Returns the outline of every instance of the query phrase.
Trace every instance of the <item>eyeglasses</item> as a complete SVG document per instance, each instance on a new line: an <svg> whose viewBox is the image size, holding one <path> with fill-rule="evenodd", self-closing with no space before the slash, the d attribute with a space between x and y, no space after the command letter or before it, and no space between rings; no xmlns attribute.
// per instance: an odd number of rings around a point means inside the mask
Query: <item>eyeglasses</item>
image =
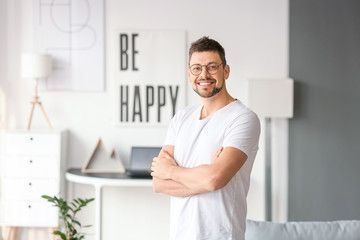
<svg viewBox="0 0 360 240"><path fill-rule="evenodd" d="M223 63L218 64L218 65L214 63L211 63L207 65L194 64L189 67L190 69L190 71L193 75L198 76L202 73L202 67L205 67L207 72L212 75L216 74L218 72L219 66L223 64Z"/></svg>

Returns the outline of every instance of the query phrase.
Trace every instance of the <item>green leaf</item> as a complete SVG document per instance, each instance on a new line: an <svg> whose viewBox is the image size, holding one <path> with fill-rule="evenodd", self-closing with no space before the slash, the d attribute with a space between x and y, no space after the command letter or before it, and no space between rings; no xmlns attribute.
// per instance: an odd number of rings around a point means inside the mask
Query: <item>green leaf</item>
<svg viewBox="0 0 360 240"><path fill-rule="evenodd" d="M72 226L70 222L66 221L66 223L65 224L68 229L72 229Z"/></svg>
<svg viewBox="0 0 360 240"><path fill-rule="evenodd" d="M51 196L46 195L42 195L41 197L50 201L54 200L50 197Z"/></svg>
<svg viewBox="0 0 360 240"><path fill-rule="evenodd" d="M75 220L72 222L76 224L80 227L81 227L81 223L79 221Z"/></svg>
<svg viewBox="0 0 360 240"><path fill-rule="evenodd" d="M66 237L67 236L63 233L59 231L54 231L54 233L53 231L54 235L59 235L63 240L67 240Z"/></svg>

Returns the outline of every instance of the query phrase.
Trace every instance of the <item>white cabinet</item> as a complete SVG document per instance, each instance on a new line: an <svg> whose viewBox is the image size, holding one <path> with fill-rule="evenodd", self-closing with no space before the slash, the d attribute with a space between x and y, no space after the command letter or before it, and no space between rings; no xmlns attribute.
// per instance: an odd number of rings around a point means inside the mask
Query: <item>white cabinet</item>
<svg viewBox="0 0 360 240"><path fill-rule="evenodd" d="M1 225L6 226L37 227L57 227L59 218L58 213L58 209L41 197L42 195L59 196L63 197L64 191L64 184L66 148L66 131L56 130L50 130L48 131L4 131L2 134L2 162L1 166L2 170L1 207Z"/></svg>

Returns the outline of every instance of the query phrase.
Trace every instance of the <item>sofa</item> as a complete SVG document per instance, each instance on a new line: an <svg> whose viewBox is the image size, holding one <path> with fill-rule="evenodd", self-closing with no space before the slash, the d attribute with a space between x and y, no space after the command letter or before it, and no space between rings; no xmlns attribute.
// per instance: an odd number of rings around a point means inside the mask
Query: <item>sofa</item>
<svg viewBox="0 0 360 240"><path fill-rule="evenodd" d="M360 220L347 220L327 222L293 222L281 223L247 220L246 225L246 229L245 240L360 240Z"/></svg>

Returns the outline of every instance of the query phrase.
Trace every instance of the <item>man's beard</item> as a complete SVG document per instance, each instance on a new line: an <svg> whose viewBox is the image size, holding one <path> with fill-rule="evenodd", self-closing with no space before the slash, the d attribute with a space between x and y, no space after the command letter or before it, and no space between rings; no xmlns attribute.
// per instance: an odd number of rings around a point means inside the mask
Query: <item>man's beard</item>
<svg viewBox="0 0 360 240"><path fill-rule="evenodd" d="M224 79L222 86L221 86L218 88L214 87L213 91L205 95L200 93L199 92L196 88L193 88L194 91L201 97L205 98L209 98L214 96L222 90L224 86L225 81Z"/></svg>

